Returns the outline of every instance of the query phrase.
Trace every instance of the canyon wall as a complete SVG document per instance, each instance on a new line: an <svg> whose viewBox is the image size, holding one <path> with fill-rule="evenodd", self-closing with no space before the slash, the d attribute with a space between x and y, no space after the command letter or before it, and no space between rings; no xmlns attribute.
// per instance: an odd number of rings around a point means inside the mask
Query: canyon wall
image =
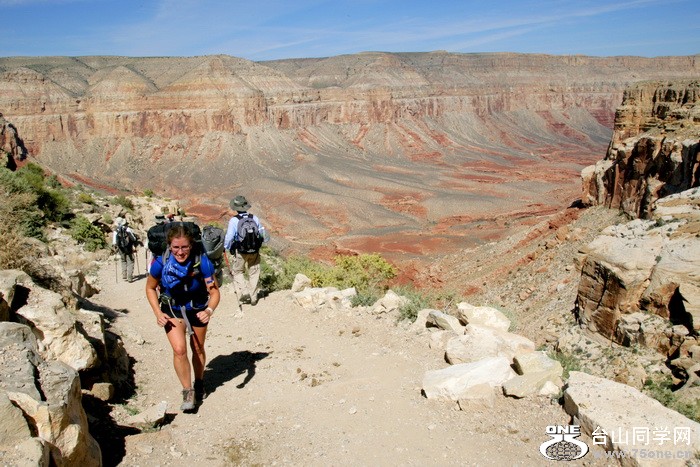
<svg viewBox="0 0 700 467"><path fill-rule="evenodd" d="M604 159L585 169L582 173L584 191L582 197L585 204L619 208L631 216L649 218L653 203L659 198L700 185L700 162L698 155L700 144L700 80L674 82L650 82L637 85L625 92L622 104L617 110L612 140Z"/></svg>
<svg viewBox="0 0 700 467"><path fill-rule="evenodd" d="M700 81L686 81L643 83L625 92L623 104L616 114L615 130L606 158L583 170L583 200L589 204L597 204L619 209L634 219L627 223L609 227L581 251L581 273L575 309L578 320L585 329L622 345L643 345L662 352L677 379L697 398L696 383L699 369L697 347L700 324L700 193Z"/></svg>
<svg viewBox="0 0 700 467"><path fill-rule="evenodd" d="M599 159L610 140L614 113L627 86L641 80L690 78L700 75L697 57L595 57L504 54L392 53L377 52L317 59L286 60L257 63L229 56L142 58L116 57L0 57L0 110L19 133L29 156L67 179L85 184L139 192L149 188L162 195L184 199L186 211L211 219L225 219L228 200L237 193L245 194L279 241L318 251L376 251L413 255L459 248L466 243L486 241L504 233L503 219L551 213L571 203L577 196L575 182L581 169Z"/></svg>

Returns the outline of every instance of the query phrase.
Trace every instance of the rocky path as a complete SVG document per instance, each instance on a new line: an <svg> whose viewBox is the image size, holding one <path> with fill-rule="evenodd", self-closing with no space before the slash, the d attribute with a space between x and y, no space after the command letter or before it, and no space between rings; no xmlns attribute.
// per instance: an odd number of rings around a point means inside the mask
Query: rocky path
<svg viewBox="0 0 700 467"><path fill-rule="evenodd" d="M442 351L429 349L427 336L413 334L390 319L360 314L355 310L330 314L307 312L294 304L290 291L274 293L260 301L257 306L244 305L242 312L237 310L231 286L223 286L221 304L210 326L206 345L208 360L205 381L208 396L194 414L179 413L180 389L172 365L172 354L162 329L157 326L144 296L145 279L142 275L134 284L115 280L113 264L105 265L100 274L101 293L92 298L95 302L125 312L111 324L113 330L121 334L129 354L135 359L136 395L125 405L116 406L111 414L121 423L133 412L142 411L166 400L168 416L163 427L126 437L125 452L104 456L112 464L135 466L301 465L543 465L548 461L539 454L539 445L546 441L545 426L569 424L569 418L558 405L546 399L515 400L499 397L494 408L476 406L461 412L455 403L426 400L420 393L421 381L425 371L446 366Z"/></svg>

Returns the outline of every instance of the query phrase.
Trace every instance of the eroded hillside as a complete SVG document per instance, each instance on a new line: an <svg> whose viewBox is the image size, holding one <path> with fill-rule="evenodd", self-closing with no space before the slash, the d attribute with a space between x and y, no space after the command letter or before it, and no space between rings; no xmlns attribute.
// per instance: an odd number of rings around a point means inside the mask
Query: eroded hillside
<svg viewBox="0 0 700 467"><path fill-rule="evenodd" d="M31 158L76 182L139 192L148 189L184 200L186 210L206 219L223 219L230 196L243 192L253 203L253 209L270 227L278 247L306 250L320 256L340 251L381 251L394 260L421 259L426 254L450 252L504 236L524 220L558 211L577 199L579 170L601 158L610 139L614 113L628 84L652 78L685 78L699 75L696 57L635 58L491 54L451 54L438 52L408 54L370 53L326 58L255 63L229 56L150 58L108 57L16 57L0 59L0 110L17 130Z"/></svg>

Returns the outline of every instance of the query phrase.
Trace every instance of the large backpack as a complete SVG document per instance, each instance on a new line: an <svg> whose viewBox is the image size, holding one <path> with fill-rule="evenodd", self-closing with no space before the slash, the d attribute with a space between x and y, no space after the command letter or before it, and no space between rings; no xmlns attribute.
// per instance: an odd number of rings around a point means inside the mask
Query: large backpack
<svg viewBox="0 0 700 467"><path fill-rule="evenodd" d="M253 214L249 213L245 215L237 214L238 222L237 230L238 240L235 246L240 253L250 254L258 252L263 242L263 238L260 234L258 224L254 219Z"/></svg>
<svg viewBox="0 0 700 467"><path fill-rule="evenodd" d="M224 230L218 227L210 225L206 225L202 230L201 241L203 250L214 265L216 270L216 277L218 284L222 284L223 277L224 247L225 234Z"/></svg>
<svg viewBox="0 0 700 467"><path fill-rule="evenodd" d="M168 223L156 224L147 231L148 244L148 248L154 256L152 257L160 256L167 250L167 235L170 229L181 224L183 226L192 232L196 243L201 242L201 229L195 222L170 222Z"/></svg>
<svg viewBox="0 0 700 467"><path fill-rule="evenodd" d="M132 234L128 233L126 226L122 225L118 227L116 234L116 245L120 252L127 254L133 253L132 252L135 239Z"/></svg>
<svg viewBox="0 0 700 467"><path fill-rule="evenodd" d="M147 231L148 243L148 247L154 257L161 256L165 265L168 256L167 239L167 235L170 229L178 225L182 225L193 233L195 244L193 247L193 254L200 255L204 252L214 265L216 271L215 275L219 285L222 285L224 256L223 255L224 231L218 227L207 225L203 229L193 222L171 222L169 223L157 224L153 226Z"/></svg>

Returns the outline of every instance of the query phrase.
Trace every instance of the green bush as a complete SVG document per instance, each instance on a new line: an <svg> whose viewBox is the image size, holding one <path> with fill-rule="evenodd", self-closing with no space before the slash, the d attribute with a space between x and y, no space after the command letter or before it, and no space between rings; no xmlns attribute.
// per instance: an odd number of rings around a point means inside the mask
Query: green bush
<svg viewBox="0 0 700 467"><path fill-rule="evenodd" d="M366 306L372 306L381 298L378 293L372 292L359 292L354 296L352 297L351 302L351 307Z"/></svg>
<svg viewBox="0 0 700 467"><path fill-rule="evenodd" d="M548 352L548 356L553 359L559 361L562 366L563 370L563 377L568 378L571 371L581 371L581 364L579 359L573 355L569 353L558 351L551 351L553 352Z"/></svg>
<svg viewBox="0 0 700 467"><path fill-rule="evenodd" d="M400 286L393 289L397 294L407 298L408 302L401 306L399 310L399 321L408 320L412 322L416 320L419 311L423 309L434 307L434 298L432 298L427 294L409 286Z"/></svg>
<svg viewBox="0 0 700 467"><path fill-rule="evenodd" d="M144 196L149 197L153 197L155 194L153 190L151 189L145 189L143 193Z"/></svg>
<svg viewBox="0 0 700 467"><path fill-rule="evenodd" d="M387 282L397 276L397 270L378 254L374 253L372 254L363 254L355 256L336 256L335 261L335 267L331 268L333 276L332 279L333 284L339 284L341 288L355 287L357 291L365 293L373 291L385 290Z"/></svg>
<svg viewBox="0 0 700 467"><path fill-rule="evenodd" d="M4 196L3 202L5 209L3 213L8 222L12 222L17 225L23 235L34 238L44 240L44 229L48 222L53 221L60 222L66 220L72 215L70 211L70 204L64 190L60 186L55 188L47 185L53 178L47 179L42 169L38 165L31 163L14 172L4 168L0 168L0 191Z"/></svg>
<svg viewBox="0 0 700 467"><path fill-rule="evenodd" d="M90 205L94 205L95 201L93 197L89 193L81 192L77 195L77 200L81 203L89 204Z"/></svg>
<svg viewBox="0 0 700 467"><path fill-rule="evenodd" d="M117 196L113 199L114 203L119 205L131 211L133 211L134 207L133 201L129 198L123 195L118 195L120 196Z"/></svg>
<svg viewBox="0 0 700 467"><path fill-rule="evenodd" d="M79 243L84 245L85 249L89 251L95 251L102 248L106 248L107 244L104 234L99 228L93 224L84 216L77 216L71 223L71 227L70 231L71 237Z"/></svg>
<svg viewBox="0 0 700 467"><path fill-rule="evenodd" d="M700 422L700 400L688 401L680 400L673 391L673 382L671 376L665 375L660 377L658 376L648 378L644 385L643 392L655 399L665 406L680 413L685 416L697 422Z"/></svg>
<svg viewBox="0 0 700 467"><path fill-rule="evenodd" d="M387 282L396 276L396 269L378 254L365 254L354 256L337 256L333 265L317 262L305 257L293 256L283 259L264 246L261 264L261 281L268 290L283 290L292 288L295 277L299 272L309 278L313 287L336 287L340 289L355 287L359 297L355 299L355 303L362 304L373 303L386 289Z"/></svg>
<svg viewBox="0 0 700 467"><path fill-rule="evenodd" d="M15 172L15 176L17 181L17 187L23 192L33 192L37 197L36 201L37 207L41 210L48 221L60 221L64 220L70 216L70 203L63 189L55 176L47 177L41 167L34 163L30 163Z"/></svg>

